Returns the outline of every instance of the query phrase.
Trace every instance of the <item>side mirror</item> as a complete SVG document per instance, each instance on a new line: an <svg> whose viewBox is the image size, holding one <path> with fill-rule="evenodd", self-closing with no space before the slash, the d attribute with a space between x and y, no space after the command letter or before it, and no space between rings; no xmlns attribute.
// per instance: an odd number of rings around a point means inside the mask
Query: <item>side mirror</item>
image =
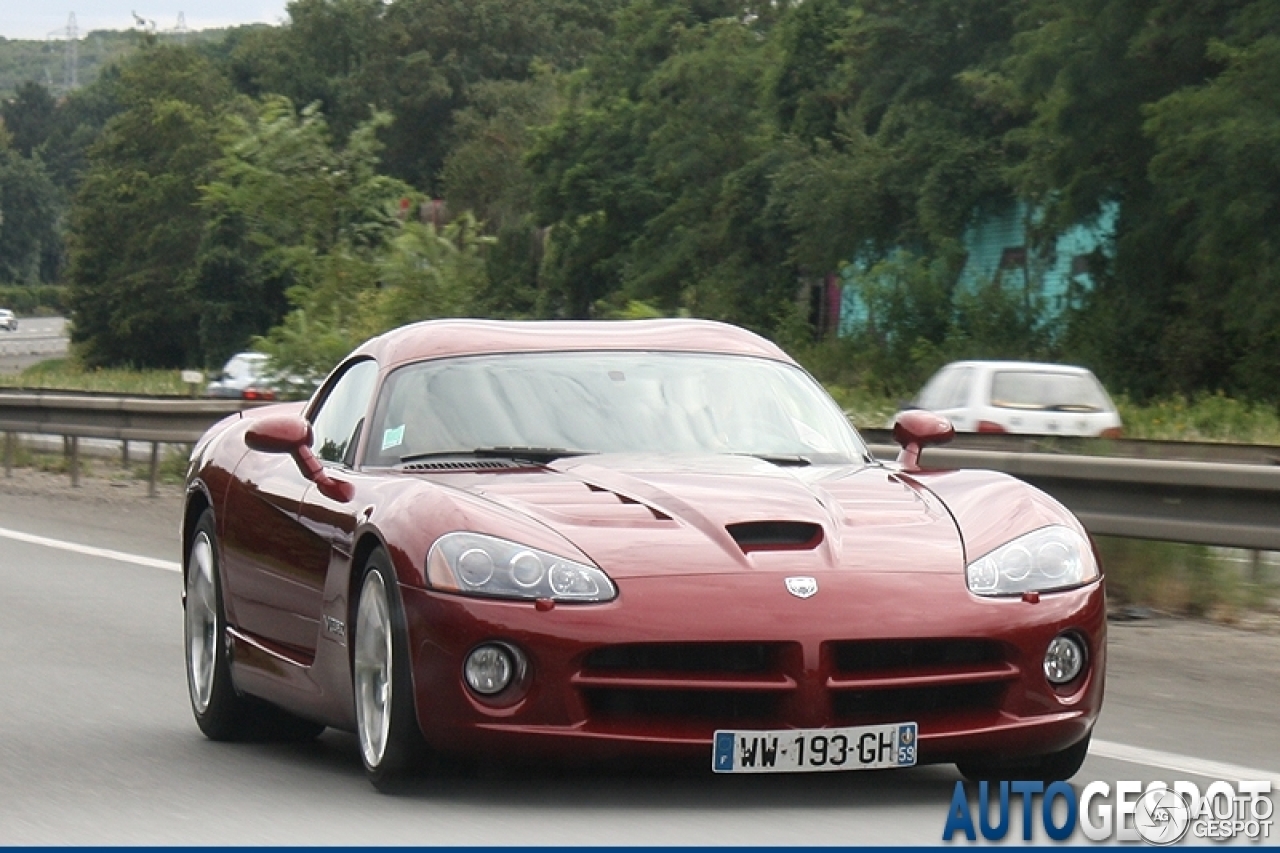
<svg viewBox="0 0 1280 853"><path fill-rule="evenodd" d="M304 477L315 483L320 493L335 501L344 503L352 499L354 491L350 483L333 478L315 455L311 447L313 436L311 424L303 417L295 415L274 415L253 420L245 435L245 442L250 449L260 452L277 454L286 453L292 456Z"/></svg>
<svg viewBox="0 0 1280 853"><path fill-rule="evenodd" d="M311 424L303 417L292 415L275 415L266 417L253 419L245 434L245 442L253 450L265 453L294 453L301 447L311 448L312 434Z"/></svg>
<svg viewBox="0 0 1280 853"><path fill-rule="evenodd" d="M902 448L897 460L905 472L912 473L920 471L919 459L922 449L927 446L948 443L954 436L955 430L948 418L926 410L916 409L900 413L895 421L893 429L893 438Z"/></svg>

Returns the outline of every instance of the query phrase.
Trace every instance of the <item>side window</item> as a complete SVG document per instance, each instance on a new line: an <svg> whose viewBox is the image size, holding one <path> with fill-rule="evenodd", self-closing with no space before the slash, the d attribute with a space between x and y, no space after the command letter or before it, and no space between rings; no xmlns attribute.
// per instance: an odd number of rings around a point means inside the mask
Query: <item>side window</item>
<svg viewBox="0 0 1280 853"><path fill-rule="evenodd" d="M350 465L377 378L378 367L375 361L365 360L353 364L336 380L312 417L314 440L313 446L318 457L324 461Z"/></svg>

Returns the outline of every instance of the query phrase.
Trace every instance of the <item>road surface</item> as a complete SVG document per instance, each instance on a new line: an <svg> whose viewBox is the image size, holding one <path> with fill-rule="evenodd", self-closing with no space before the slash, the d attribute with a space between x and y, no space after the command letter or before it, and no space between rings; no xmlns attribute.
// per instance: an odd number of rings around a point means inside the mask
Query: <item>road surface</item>
<svg viewBox="0 0 1280 853"><path fill-rule="evenodd" d="M149 502L143 484L92 483L73 491L62 478L23 471L0 485L0 844L822 845L939 843L958 774L951 765L859 773L727 778L707 773L495 768L430 777L402 796L381 796L365 781L353 736L329 730L312 745L218 744L203 739L190 717L182 658L177 489ZM1159 619L1112 624L1108 694L1092 754L1073 782L1077 789L1094 780L1192 780L1202 788L1225 772L1270 780L1280 790L1280 637L1194 622Z"/></svg>
<svg viewBox="0 0 1280 853"><path fill-rule="evenodd" d="M0 329L0 385L4 374L18 372L40 361L65 355L68 347L66 319L60 317L50 318L19 318L19 329L15 332Z"/></svg>

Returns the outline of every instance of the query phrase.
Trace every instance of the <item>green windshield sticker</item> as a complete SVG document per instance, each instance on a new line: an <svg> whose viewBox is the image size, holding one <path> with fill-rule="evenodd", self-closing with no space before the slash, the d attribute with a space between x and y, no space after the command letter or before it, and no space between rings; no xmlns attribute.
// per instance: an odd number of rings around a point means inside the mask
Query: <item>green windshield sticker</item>
<svg viewBox="0 0 1280 853"><path fill-rule="evenodd" d="M382 450L384 451L399 446L403 443L405 428L403 424L395 428L390 428L385 430L382 442Z"/></svg>

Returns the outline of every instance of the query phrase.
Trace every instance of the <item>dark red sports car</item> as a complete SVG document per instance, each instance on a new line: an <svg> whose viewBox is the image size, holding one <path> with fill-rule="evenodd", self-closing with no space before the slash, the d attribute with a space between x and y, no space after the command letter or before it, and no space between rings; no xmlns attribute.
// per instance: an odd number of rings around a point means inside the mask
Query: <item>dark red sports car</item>
<svg viewBox="0 0 1280 853"><path fill-rule="evenodd" d="M920 448L950 438L950 423L925 411L904 414L894 432L903 450L896 464L878 463L824 390L775 345L740 328L698 320L526 323L446 319L394 330L362 345L330 375L309 403L263 407L217 424L193 450L183 522L187 669L195 719L209 738L313 737L327 726L356 731L369 778L382 789L405 777L430 750L481 756L699 756L717 773L872 769L954 761L971 778L1066 778L1082 763L1102 700L1105 659L1104 591L1097 557L1080 522L1047 495L1001 473L923 469Z"/></svg>

